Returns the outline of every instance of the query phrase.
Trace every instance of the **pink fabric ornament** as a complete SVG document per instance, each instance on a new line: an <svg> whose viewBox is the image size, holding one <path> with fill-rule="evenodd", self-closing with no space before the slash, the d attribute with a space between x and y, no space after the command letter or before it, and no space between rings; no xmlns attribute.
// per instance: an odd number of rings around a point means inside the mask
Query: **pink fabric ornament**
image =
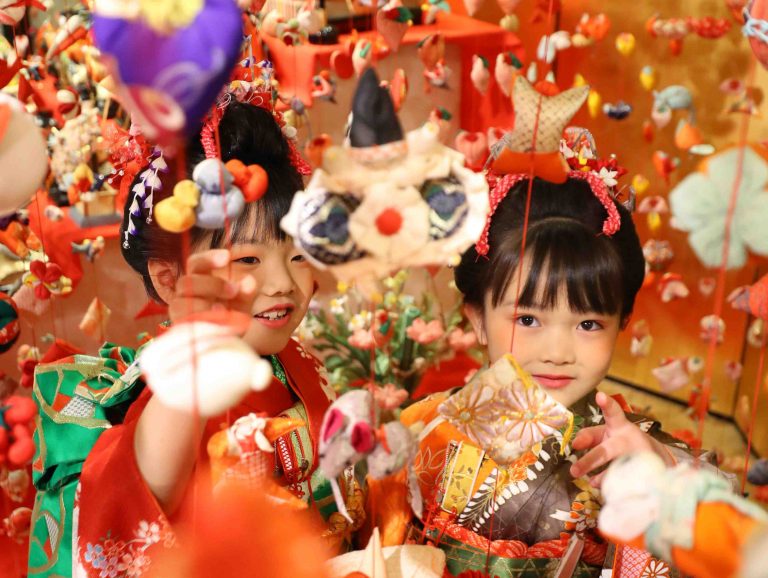
<svg viewBox="0 0 768 578"><path fill-rule="evenodd" d="M686 387L690 382L690 377L687 371L685 360L681 358L671 358L662 361L662 364L651 371L652 375L658 380L662 391L669 393Z"/></svg>
<svg viewBox="0 0 768 578"><path fill-rule="evenodd" d="M454 143L456 149L464 155L467 167L475 171L481 170L488 154L487 136L481 132L470 132L462 131L456 137Z"/></svg>
<svg viewBox="0 0 768 578"><path fill-rule="evenodd" d="M483 95L487 92L490 82L491 77L489 69L489 65L488 61L485 57L475 54L472 58L473 63L470 74L470 78L475 88Z"/></svg>
<svg viewBox="0 0 768 578"><path fill-rule="evenodd" d="M511 97L512 93L512 89L516 77L522 67L522 63L510 52L505 52L497 55L494 72L494 76L499 88L506 97Z"/></svg>
<svg viewBox="0 0 768 578"><path fill-rule="evenodd" d="M708 343L713 340L718 344L721 344L724 340L724 335L726 328L725 322L720 318L714 315L707 315L700 320L700 338L704 341Z"/></svg>
<svg viewBox="0 0 768 578"><path fill-rule="evenodd" d="M505 15L511 15L515 11L521 0L497 0L497 3Z"/></svg>
<svg viewBox="0 0 768 578"><path fill-rule="evenodd" d="M711 296L714 291L716 287L716 279L712 277L704 277L699 280L698 287L700 292L703 296L707 297Z"/></svg>
<svg viewBox="0 0 768 578"><path fill-rule="evenodd" d="M396 53L399 48L401 41L408 29L412 24L412 14L407 8L403 7L400 0L391 0L377 12L376 21L377 30L382 36L387 46Z"/></svg>
<svg viewBox="0 0 768 578"><path fill-rule="evenodd" d="M689 289L685 284L681 275L673 273L665 273L660 280L657 288L662 302L664 303L668 303L675 299L682 299L688 297L690 293Z"/></svg>

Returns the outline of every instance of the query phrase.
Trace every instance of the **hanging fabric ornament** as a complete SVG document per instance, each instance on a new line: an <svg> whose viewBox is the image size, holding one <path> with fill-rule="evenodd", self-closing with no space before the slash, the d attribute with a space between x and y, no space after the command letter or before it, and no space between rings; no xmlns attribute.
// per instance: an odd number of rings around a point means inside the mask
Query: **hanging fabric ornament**
<svg viewBox="0 0 768 578"><path fill-rule="evenodd" d="M491 77L489 69L489 65L488 61L485 57L475 54L472 58L472 68L470 74L470 78L475 88L483 95L487 92L490 82Z"/></svg>
<svg viewBox="0 0 768 578"><path fill-rule="evenodd" d="M355 71L350 53L345 50L339 49L341 50L336 50L331 53L330 63L332 68L338 77L342 79L348 79L355 75Z"/></svg>
<svg viewBox="0 0 768 578"><path fill-rule="evenodd" d="M633 188L638 196L642 196L646 192L650 186L650 182L644 175L640 174L636 174L633 178L631 183Z"/></svg>
<svg viewBox="0 0 768 578"><path fill-rule="evenodd" d="M657 78L657 74L655 68L646 64L641 70L639 77L640 83L644 90L649 91L653 90L656 84Z"/></svg>
<svg viewBox="0 0 768 578"><path fill-rule="evenodd" d="M768 69L768 1L764 0L751 0L747 6L743 13L745 20L743 30L743 34L748 37L751 48L757 59L763 67Z"/></svg>
<svg viewBox="0 0 768 578"><path fill-rule="evenodd" d="M221 161L217 159L206 159L197 165L193 172L193 182L200 189L199 202L196 209L196 223L198 227L213 229L223 228L227 220L232 221L236 219L245 207L245 199L241 190L236 186L234 177Z"/></svg>
<svg viewBox="0 0 768 578"><path fill-rule="evenodd" d="M682 50L682 44L684 37L690 32L687 20L682 18L661 19L658 15L653 15L646 23L645 27L647 32L654 38L664 38L668 40L670 52L673 56L679 55Z"/></svg>
<svg viewBox="0 0 768 578"><path fill-rule="evenodd" d="M618 34L616 38L615 45L617 50L622 56L626 57L630 55L634 51L636 43L636 39L632 33L624 32Z"/></svg>
<svg viewBox="0 0 768 578"><path fill-rule="evenodd" d="M724 320L715 315L707 315L700 320L700 338L704 341L708 343L712 341L719 345L724 341L724 335L726 328Z"/></svg>
<svg viewBox="0 0 768 578"><path fill-rule="evenodd" d="M497 0L497 4L505 15L509 15L513 14L519 4L521 0Z"/></svg>
<svg viewBox="0 0 768 578"><path fill-rule="evenodd" d="M383 38L387 46L395 52L397 52L403 37L413 22L413 15L409 9L403 6L400 0L391 0L377 12L376 21L377 31Z"/></svg>
<svg viewBox="0 0 768 578"><path fill-rule="evenodd" d="M638 205L638 213L647 215L647 224L652 234L657 233L661 225L661 215L669 213L669 208L666 199L657 195L643 198Z"/></svg>
<svg viewBox="0 0 768 578"><path fill-rule="evenodd" d="M519 59L511 52L504 52L497 55L494 72L494 77L499 88L506 97L510 98L515 79L519 73L523 66Z"/></svg>
<svg viewBox="0 0 768 578"><path fill-rule="evenodd" d="M311 166L315 169L321 166L323 161L323 154L328 147L332 145L332 137L324 133L307 141L304 151L305 155Z"/></svg>
<svg viewBox="0 0 768 578"><path fill-rule="evenodd" d="M668 266L674 258L674 252L669 241L663 240L650 239L643 244L643 255L648 266L651 271L665 271Z"/></svg>
<svg viewBox="0 0 768 578"><path fill-rule="evenodd" d="M481 4L483 0L463 0L463 3L468 15L470 16L474 16Z"/></svg>
<svg viewBox="0 0 768 578"><path fill-rule="evenodd" d="M686 119L680 119L676 128L674 140L676 147L684 151L688 151L696 146L703 144L703 138L700 129Z"/></svg>
<svg viewBox="0 0 768 578"><path fill-rule="evenodd" d="M0 353L6 352L14 345L20 334L19 315L15 302L6 293L0 293Z"/></svg>
<svg viewBox="0 0 768 578"><path fill-rule="evenodd" d="M652 163L658 175L664 179L665 183L669 184L670 180L670 176L673 171L676 170L680 163L679 158L675 157L673 158L663 151L654 151L652 158Z"/></svg>
<svg viewBox="0 0 768 578"><path fill-rule="evenodd" d="M384 275L397 268L452 263L482 232L488 207L487 183L484 177L466 169L464 157L439 143L439 126L431 122L405 135L395 113L389 90L381 85L374 69L369 67L362 76L354 97L348 145L326 149L320 166L314 173L305 190L296 194L289 212L281 222L281 226L314 264L330 271L343 281Z"/></svg>
<svg viewBox="0 0 768 578"><path fill-rule="evenodd" d="M329 70L325 69L313 77L313 86L311 96L314 98L331 102L335 104L336 102L335 97L337 88L336 83L332 77Z"/></svg>
<svg viewBox="0 0 768 578"><path fill-rule="evenodd" d="M541 61L551 64L554 60L557 53L572 46L570 35L567 31L559 30L548 36L541 36L537 49L537 58Z"/></svg>
<svg viewBox="0 0 768 578"><path fill-rule="evenodd" d="M644 120L642 127L642 134L643 138L646 142L651 143L655 136L655 132L654 123L649 120Z"/></svg>
<svg viewBox="0 0 768 578"><path fill-rule="evenodd" d="M94 298L91 302L79 325L79 329L84 333L90 337L99 338L104 336L106 327L111 316L111 310L102 302L98 298Z"/></svg>
<svg viewBox="0 0 768 578"><path fill-rule="evenodd" d="M619 101L616 103L607 103L603 105L603 113L609 118L615 120L624 120L632 113L632 106L624 101Z"/></svg>
<svg viewBox="0 0 768 578"><path fill-rule="evenodd" d="M109 0L95 0L93 10L93 36L116 83L118 98L140 126L145 137L161 144L172 144L185 137L191 137L199 131L198 123L208 111L235 64L241 44L242 14L236 3L231 0L203 0L199 2L133 3L116 3Z"/></svg>
<svg viewBox="0 0 768 578"><path fill-rule="evenodd" d="M664 303L668 303L676 299L683 299L688 297L690 292L681 275L674 273L665 273L660 280L657 288L662 302Z"/></svg>
<svg viewBox="0 0 768 578"><path fill-rule="evenodd" d="M192 180L184 180L177 183L174 188L173 195L157 203L154 208L154 217L160 227L168 232L179 233L191 229L195 223L195 210L199 202L200 190Z"/></svg>
<svg viewBox="0 0 768 578"><path fill-rule="evenodd" d="M446 143L450 129L450 122L453 117L449 111L442 107L438 107L430 111L429 121L438 126L438 138L441 143Z"/></svg>
<svg viewBox="0 0 768 578"><path fill-rule="evenodd" d="M717 280L713 277L702 277L699 281L698 286L700 293L705 297L711 296L716 288Z"/></svg>
<svg viewBox="0 0 768 578"><path fill-rule="evenodd" d="M740 287L736 289L728 296L727 300L731 305L735 309L746 312L757 318L768 320L768 275L765 275L753 285L749 286Z"/></svg>
<svg viewBox="0 0 768 578"><path fill-rule="evenodd" d="M373 45L370 40L364 39L360 39L356 44L352 56L352 62L355 73L358 77L362 75L363 71L367 69L371 64L373 56Z"/></svg>
<svg viewBox="0 0 768 578"><path fill-rule="evenodd" d="M48 170L48 157L46 145L42 133L31 116L26 113L22 104L13 97L0 93L0 175L5 175L0 181L0 217L14 212L30 199L42 184Z"/></svg>
<svg viewBox="0 0 768 578"><path fill-rule="evenodd" d="M481 132L470 132L462 131L456 136L455 143L455 147L465 158L466 165L470 170L477 171L481 171L488 155L488 144L486 135Z"/></svg>
<svg viewBox="0 0 768 578"><path fill-rule="evenodd" d="M495 172L501 174L530 172L532 162L535 175L552 182L565 182L569 168L560 152L560 142L566 125L587 99L590 87L584 86L570 89L553 96L545 96L535 90L524 76L517 76L513 93L513 103L516 116L514 128L499 141L491 152L492 168ZM531 152L531 147L534 142L536 148Z"/></svg>
<svg viewBox="0 0 768 578"><path fill-rule="evenodd" d="M399 112L408 93L408 83L406 74L404 69L398 68L394 71L392 80L389 84L390 93L396 112Z"/></svg>
<svg viewBox="0 0 768 578"><path fill-rule="evenodd" d="M573 45L589 46L604 39L609 31L611 26L611 22L607 15L602 13L593 16L584 12L575 27L575 33L572 37ZM584 37L584 41L576 39L576 36Z"/></svg>
<svg viewBox="0 0 768 578"><path fill-rule="evenodd" d="M592 118L597 118L602 110L602 98L600 94L594 89L590 89L587 100L587 105L589 113Z"/></svg>
<svg viewBox="0 0 768 578"><path fill-rule="evenodd" d="M653 339L651 335L649 326L646 320L639 320L632 324L631 331L630 354L634 357L647 357L650 353L653 343Z"/></svg>
<svg viewBox="0 0 768 578"><path fill-rule="evenodd" d="M503 29L509 32L517 32L519 28L519 18L514 14L508 14L503 16L498 25Z"/></svg>
<svg viewBox="0 0 768 578"><path fill-rule="evenodd" d="M651 374L658 380L660 387L663 392L670 393L686 387L690 384L690 376L687 370L686 360L682 358L667 358L662 360L661 364L655 368L651 370Z"/></svg>

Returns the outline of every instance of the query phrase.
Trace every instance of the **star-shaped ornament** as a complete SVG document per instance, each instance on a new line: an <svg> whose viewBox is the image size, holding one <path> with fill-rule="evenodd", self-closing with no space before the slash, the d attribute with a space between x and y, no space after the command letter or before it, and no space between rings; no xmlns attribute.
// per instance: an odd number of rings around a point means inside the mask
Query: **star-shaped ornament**
<svg viewBox="0 0 768 578"><path fill-rule="evenodd" d="M498 174L523 173L530 173L552 182L561 183L566 180L569 168L559 151L560 143L564 130L570 121L586 100L589 93L589 85L575 87L553 96L547 96L540 93L522 76L518 76L514 85L513 100L515 115L514 128L501 139L491 150L491 169Z"/></svg>

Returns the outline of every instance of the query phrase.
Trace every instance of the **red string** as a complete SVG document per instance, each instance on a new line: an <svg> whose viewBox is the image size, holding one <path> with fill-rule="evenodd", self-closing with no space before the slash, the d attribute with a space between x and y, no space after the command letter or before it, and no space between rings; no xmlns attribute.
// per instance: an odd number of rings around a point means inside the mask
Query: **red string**
<svg viewBox="0 0 768 578"><path fill-rule="evenodd" d="M738 143L736 173L731 191L725 225L721 265L718 271L713 314L717 320L721 318L725 297L726 274L734 215L743 175L744 160L746 151L748 131L752 115L744 114L741 119ZM700 443L703 439L705 416L709 409L715 356L718 338L717 331L712 331L709 339L705 366L705 370L699 402L702 411L695 414L698 418L697 431L697 437ZM746 86L753 86L756 72L756 59L753 55L750 61L750 67L748 72ZM750 439L747 445L751 445Z"/></svg>

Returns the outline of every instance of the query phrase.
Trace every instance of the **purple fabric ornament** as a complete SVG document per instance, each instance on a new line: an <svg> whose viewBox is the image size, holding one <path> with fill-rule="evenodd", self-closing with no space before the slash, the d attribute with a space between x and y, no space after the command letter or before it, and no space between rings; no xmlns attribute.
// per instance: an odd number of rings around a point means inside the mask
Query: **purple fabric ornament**
<svg viewBox="0 0 768 578"><path fill-rule="evenodd" d="M234 0L200 0L200 5L182 0L161 0L152 4L152 12L142 13L140 3L97 0L94 7L93 35L117 86L117 96L133 116L147 138L162 145L167 145L192 136L200 129L199 125L227 81L237 59L242 38L241 12Z"/></svg>

